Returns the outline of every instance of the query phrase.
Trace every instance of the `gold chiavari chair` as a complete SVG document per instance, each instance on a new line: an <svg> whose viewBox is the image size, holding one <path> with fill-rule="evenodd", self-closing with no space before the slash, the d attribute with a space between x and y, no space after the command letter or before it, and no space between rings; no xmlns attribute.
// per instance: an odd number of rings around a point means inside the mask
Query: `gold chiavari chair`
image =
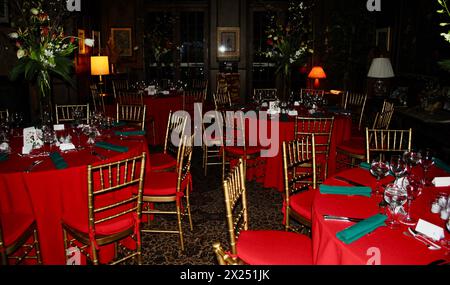
<svg viewBox="0 0 450 285"><path fill-rule="evenodd" d="M314 89L301 89L300 92L300 99L302 102L306 95L313 96L324 97L325 93L325 91L324 90Z"/></svg>
<svg viewBox="0 0 450 285"><path fill-rule="evenodd" d="M271 88L273 89L254 89L253 96L254 99L260 102L266 101L277 100L278 98L278 92L276 88Z"/></svg>
<svg viewBox="0 0 450 285"><path fill-rule="evenodd" d="M198 90L194 91L190 90L192 91L184 91L183 94L183 110L184 110L191 113L194 109L194 104L197 103L202 103L204 102L205 94L205 90Z"/></svg>
<svg viewBox="0 0 450 285"><path fill-rule="evenodd" d="M236 113L232 112L228 114L224 112L224 119L226 131L224 135L224 140L225 144L222 148L222 178L225 179L226 169L226 165L230 165L231 161L241 158L243 159L245 173L247 173L247 169L251 168L256 169L262 166L265 162L265 160L260 158L261 148L257 146L249 146L246 139L247 133L247 129L245 124L243 112L238 112ZM230 142L229 138L234 140Z"/></svg>
<svg viewBox="0 0 450 285"><path fill-rule="evenodd" d="M116 250L121 246L120 242L129 237L136 241L134 250L127 248L122 250L124 257L118 257L118 252L110 264L114 265L134 258L137 264L142 264L141 249L141 233L140 222L142 211L142 197L144 181L146 153L138 156L95 166L89 165L87 169L88 185L88 220L82 225L75 226L72 222L64 219L62 223L64 238L64 245L66 250L70 247L77 246L82 254L86 255L87 259L95 265L99 265L99 250L101 246L115 244Z"/></svg>
<svg viewBox="0 0 450 285"><path fill-rule="evenodd" d="M155 172L160 172L171 171L175 170L177 163L177 156L179 152L180 142L184 135L188 118L186 116L170 111L166 130L166 134L164 146L164 149L162 153L153 153L150 157L150 171ZM172 141L172 135L177 134L178 143Z"/></svg>
<svg viewBox="0 0 450 285"><path fill-rule="evenodd" d="M284 222L286 231L295 229L291 225L290 220L291 218L297 221L309 231L311 227L312 216L311 212L314 195L317 184L316 169L315 138L314 134L310 135L306 135L296 140L288 142L283 142L283 164L285 188L285 206L284 210L285 218Z"/></svg>
<svg viewBox="0 0 450 285"><path fill-rule="evenodd" d="M129 81L127 80L113 80L112 82L113 90L113 94L115 99L117 99L119 94L119 92L124 91L128 91L130 86L129 85Z"/></svg>
<svg viewBox="0 0 450 285"><path fill-rule="evenodd" d="M116 121L119 122L125 122L134 125L144 131L145 130L146 114L146 105L125 105L117 104Z"/></svg>
<svg viewBox="0 0 450 285"><path fill-rule="evenodd" d="M300 138L304 136L304 135L313 134L315 135L315 142L317 173L317 179L318 183L322 183L328 176L328 161L330 153L330 147L332 135L334 124L334 117L328 118L296 117L294 129L294 138Z"/></svg>
<svg viewBox="0 0 450 285"><path fill-rule="evenodd" d="M17 265L22 264L24 260L34 259L38 264L42 264L38 235L38 231L35 219L32 214L3 213L1 210L0 217L0 265L8 265L12 264Z"/></svg>
<svg viewBox="0 0 450 285"><path fill-rule="evenodd" d="M191 86L192 90L204 91L206 92L208 88L208 79L194 79L192 80L192 84Z"/></svg>
<svg viewBox="0 0 450 285"><path fill-rule="evenodd" d="M0 109L0 120L4 120L9 118L9 110L7 109Z"/></svg>
<svg viewBox="0 0 450 285"><path fill-rule="evenodd" d="M56 123L58 124L68 122L72 122L75 120L74 115L74 111L77 110L82 112L83 116L82 121L88 125L90 121L90 117L89 104L85 104L87 105L55 105L56 111Z"/></svg>
<svg viewBox="0 0 450 285"><path fill-rule="evenodd" d="M336 147L337 160L340 165L347 165L351 167L356 167L362 162L366 160L366 142L365 137L353 137L349 140L344 142ZM394 111L393 109L381 113L377 113L373 122L372 129L388 129L393 115Z"/></svg>
<svg viewBox="0 0 450 285"><path fill-rule="evenodd" d="M214 250L218 258L219 264L239 264L262 265L301 265L312 264L312 250L311 241L307 236L291 232L267 230L249 230L249 221L247 200L244 169L244 163L241 158L236 166L232 169L227 177L223 182L223 186L225 199L226 217L228 228L228 233L231 249L229 253L224 251L219 243L214 243Z"/></svg>
<svg viewBox="0 0 450 285"><path fill-rule="evenodd" d="M384 158L384 154L389 153L398 153L402 154L405 152L410 152L412 143L412 129L406 130L373 129L366 128L366 162L371 164L371 159L374 159L372 154L377 153L381 155L381 158Z"/></svg>
<svg viewBox="0 0 450 285"><path fill-rule="evenodd" d="M202 139L203 161L204 175L207 176L208 170L208 166L213 165L222 165L222 155L221 148L223 145L223 116L221 112L215 111L214 115L206 116L202 123L202 132L203 136ZM212 128L215 130L214 133L209 133ZM205 121L208 119L210 122Z"/></svg>
<svg viewBox="0 0 450 285"><path fill-rule="evenodd" d="M99 92L96 84L91 84L90 87L91 93L91 97L92 103L96 112L101 112L105 115L106 111L104 100L104 96Z"/></svg>
<svg viewBox="0 0 450 285"><path fill-rule="evenodd" d="M345 98L343 104L343 108L346 110L350 110L352 115L352 123L358 126L357 130L361 132L362 123L368 95L366 94L353 93L347 92L345 96L342 98Z"/></svg>
<svg viewBox="0 0 450 285"><path fill-rule="evenodd" d="M214 94L213 95L214 102L215 104L215 108L217 111L221 111L230 110L231 106L232 108L232 103L230 94L227 90L226 92L218 92Z"/></svg>
<svg viewBox="0 0 450 285"><path fill-rule="evenodd" d="M152 172L148 173L144 190L143 202L151 204L141 213L152 216L155 215L176 215L177 219L177 230L157 229L150 227L151 220L149 216L149 228L141 231L148 233L161 233L178 234L181 251L185 250L182 222L182 217L188 216L189 223L191 232L193 229L190 201L190 193L192 190L192 179L190 171L194 140L195 135L183 137L177 158L177 166L176 171L156 173ZM175 210L161 210L154 208L161 203L175 203Z"/></svg>
<svg viewBox="0 0 450 285"><path fill-rule="evenodd" d="M119 91L118 94L117 101L119 104L126 105L143 105L144 103L143 97L143 93L141 92L127 91Z"/></svg>
<svg viewBox="0 0 450 285"><path fill-rule="evenodd" d="M393 111L395 108L395 107L394 103L388 102L390 101L385 100L383 103L383 104L382 108L381 113L389 111Z"/></svg>

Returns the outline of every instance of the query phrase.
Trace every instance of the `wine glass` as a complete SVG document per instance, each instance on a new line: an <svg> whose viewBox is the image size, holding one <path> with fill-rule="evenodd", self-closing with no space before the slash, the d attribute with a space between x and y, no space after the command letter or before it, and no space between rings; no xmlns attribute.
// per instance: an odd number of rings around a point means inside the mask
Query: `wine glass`
<svg viewBox="0 0 450 285"><path fill-rule="evenodd" d="M420 165L421 165L423 169L423 173L424 177L423 178L423 182L424 186L429 186L432 184L431 183L428 178L428 174L429 170L434 163L432 151L430 149L426 149L426 150L422 152L421 157Z"/></svg>
<svg viewBox="0 0 450 285"><path fill-rule="evenodd" d="M377 183L375 191L375 195L379 195L381 193L380 188L381 188L380 183L381 178L382 178L386 177L389 173L389 166L387 163L380 160L373 160L370 167L370 173L377 178Z"/></svg>
<svg viewBox="0 0 450 285"><path fill-rule="evenodd" d="M44 144L47 147L44 149L48 150L45 152L49 154L51 153L52 144L54 143L55 138L55 134L52 128L48 126L44 126L43 129L43 137L42 137Z"/></svg>
<svg viewBox="0 0 450 285"><path fill-rule="evenodd" d="M403 154L403 158L406 163L408 168L407 171L408 173L412 173L412 168L420 163L421 159L421 153L419 152L409 151L411 152L406 152Z"/></svg>
<svg viewBox="0 0 450 285"><path fill-rule="evenodd" d="M390 161L390 166L389 164L390 169L396 178L395 182L393 182L397 184L399 183L399 179L406 173L407 169L406 164L401 155L392 155Z"/></svg>
<svg viewBox="0 0 450 285"><path fill-rule="evenodd" d="M407 225L414 225L417 223L417 219L413 219L411 216L411 205L412 201L416 199L417 197L421 195L423 188L423 186L420 178L414 175L409 175L404 181L403 187L406 191L407 193L408 209L406 217L400 222Z"/></svg>
<svg viewBox="0 0 450 285"><path fill-rule="evenodd" d="M395 229L399 224L397 217L398 217L398 212L397 208L405 204L407 200L407 193L405 189L396 184L388 184L384 192L384 200L388 203L390 210L390 217L387 222L387 224L391 229Z"/></svg>

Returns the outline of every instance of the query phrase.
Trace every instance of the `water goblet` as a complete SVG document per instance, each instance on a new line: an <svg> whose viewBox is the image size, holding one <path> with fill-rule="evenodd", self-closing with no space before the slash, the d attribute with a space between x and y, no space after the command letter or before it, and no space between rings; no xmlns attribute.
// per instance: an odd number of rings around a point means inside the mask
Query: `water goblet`
<svg viewBox="0 0 450 285"><path fill-rule="evenodd" d="M382 192L381 191L380 179L386 177L389 173L389 166L387 163L380 160L374 160L371 164L370 169L370 173L377 178L377 183L374 195L378 195Z"/></svg>
<svg viewBox="0 0 450 285"><path fill-rule="evenodd" d="M389 228L393 229L397 228L399 224L398 219L398 212L399 212L397 208L405 204L407 200L407 193L405 189L396 184L388 184L384 192L384 199L389 206L390 213L390 217L386 223L389 227Z"/></svg>
<svg viewBox="0 0 450 285"><path fill-rule="evenodd" d="M402 224L409 225L414 225L417 223L417 219L412 218L411 215L411 207L412 201L416 199L417 197L421 195L423 188L423 186L420 178L414 175L409 175L406 180L405 178L404 180L403 187L406 191L407 193L407 197L408 207L407 214L403 220L401 222Z"/></svg>
<svg viewBox="0 0 450 285"><path fill-rule="evenodd" d="M409 151L411 152L406 152L403 154L403 158L406 163L408 168L407 171L408 173L412 173L412 168L416 166L420 163L421 159L421 153L419 152Z"/></svg>
<svg viewBox="0 0 450 285"><path fill-rule="evenodd" d="M424 150L421 155L420 165L422 166L423 170L423 182L424 186L430 186L431 184L431 182L428 177L429 170L434 163L432 151L429 149Z"/></svg>
<svg viewBox="0 0 450 285"><path fill-rule="evenodd" d="M55 134L53 130L50 126L44 126L43 129L43 134L42 132L43 137L42 137L45 147L45 153L50 154L52 149L52 144L54 143L55 139Z"/></svg>
<svg viewBox="0 0 450 285"><path fill-rule="evenodd" d="M400 182L400 178L406 173L407 169L405 161L403 160L402 156L398 155L392 155L390 161L390 166L389 164L390 169L394 175L396 179L394 183L397 184Z"/></svg>

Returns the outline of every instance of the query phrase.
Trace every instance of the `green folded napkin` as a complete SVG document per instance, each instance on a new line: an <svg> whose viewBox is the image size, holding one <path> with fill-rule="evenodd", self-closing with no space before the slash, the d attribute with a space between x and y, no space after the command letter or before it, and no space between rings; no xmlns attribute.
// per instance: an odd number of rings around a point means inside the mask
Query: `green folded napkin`
<svg viewBox="0 0 450 285"><path fill-rule="evenodd" d="M120 127L125 126L128 124L125 122L119 121L121 122L113 122L112 125L114 127Z"/></svg>
<svg viewBox="0 0 450 285"><path fill-rule="evenodd" d="M128 151L128 147L116 145L105 142L97 142L94 144L98 147L103 148L108 150L112 150L118 152L126 152Z"/></svg>
<svg viewBox="0 0 450 285"><path fill-rule="evenodd" d="M327 194L348 195L355 195L362 196L371 197L372 188L368 187L342 186L336 186L320 185L320 190L321 194Z"/></svg>
<svg viewBox="0 0 450 285"><path fill-rule="evenodd" d="M367 170L370 170L371 166L372 165L366 162L361 162L359 166L361 166L359 167Z"/></svg>
<svg viewBox="0 0 450 285"><path fill-rule="evenodd" d="M384 226L387 216L381 214L377 214L356 224L349 227L344 230L337 233L336 236L337 238L346 244L349 244L357 240L367 234L373 231L379 227Z"/></svg>
<svg viewBox="0 0 450 285"><path fill-rule="evenodd" d="M445 171L450 173L450 166L448 165L444 162L438 158L433 158L434 163L437 167L442 169L445 170Z"/></svg>
<svg viewBox="0 0 450 285"><path fill-rule="evenodd" d="M7 161L9 158L9 154L7 153L1 153L0 156L0 162Z"/></svg>
<svg viewBox="0 0 450 285"><path fill-rule="evenodd" d="M117 136L142 136L146 134L146 132L144 131L116 131L115 134Z"/></svg>
<svg viewBox="0 0 450 285"><path fill-rule="evenodd" d="M57 169L66 169L68 166L67 162L64 159L58 152L54 152L50 154L50 157L53 163Z"/></svg>

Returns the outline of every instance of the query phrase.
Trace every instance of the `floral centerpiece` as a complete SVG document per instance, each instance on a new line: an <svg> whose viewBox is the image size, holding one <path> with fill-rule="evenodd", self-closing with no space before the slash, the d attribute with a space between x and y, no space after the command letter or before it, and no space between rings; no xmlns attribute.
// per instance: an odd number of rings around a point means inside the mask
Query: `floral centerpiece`
<svg viewBox="0 0 450 285"><path fill-rule="evenodd" d="M16 45L18 62L11 72L9 77L13 80L17 80L22 74L29 82L36 82L38 87L41 103L50 103L51 85L51 75L57 76L69 83L73 84L71 76L73 69L73 60L70 56L78 46L77 41L79 38L65 35L60 19L52 19L45 9L55 8L50 5L53 1L33 0L29 1L16 1L16 20L13 24L17 31L9 34L9 37L14 40ZM85 44L92 47L95 42L91 39L86 39Z"/></svg>
<svg viewBox="0 0 450 285"><path fill-rule="evenodd" d="M445 14L445 15L450 17L450 11L448 7L447 0L437 0L438 4L442 7L436 12L440 14ZM450 60L444 60L439 62L439 65L444 69L448 71L450 71ZM450 43L450 30L445 33L441 33L441 35L446 41ZM450 22L441 22L440 25L442 27L450 26Z"/></svg>
<svg viewBox="0 0 450 285"><path fill-rule="evenodd" d="M287 16L285 21L271 14L266 31L268 48L263 54L275 63L276 67L276 73L284 78L284 87L288 89L284 91L285 97L289 92L292 67L298 65L304 64L308 56L313 53L312 44L312 33L311 12L313 5L313 1L290 1Z"/></svg>

